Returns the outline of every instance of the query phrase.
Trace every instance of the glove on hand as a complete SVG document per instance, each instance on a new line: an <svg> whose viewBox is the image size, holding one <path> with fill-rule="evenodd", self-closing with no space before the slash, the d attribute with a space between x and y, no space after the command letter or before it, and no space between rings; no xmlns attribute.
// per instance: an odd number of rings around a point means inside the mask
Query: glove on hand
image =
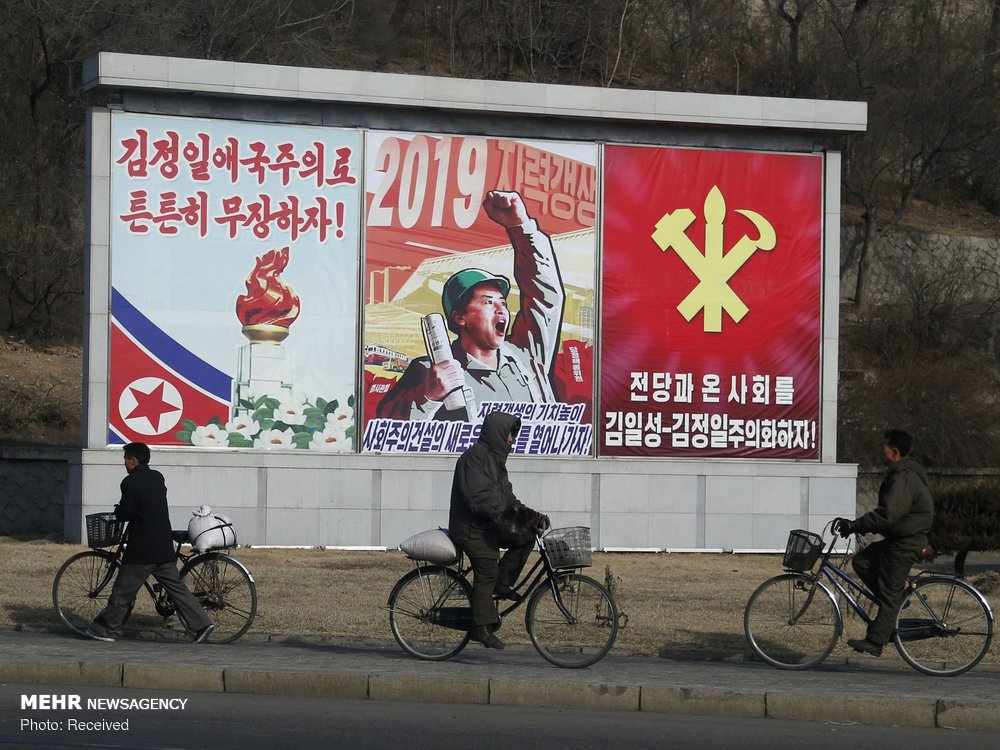
<svg viewBox="0 0 1000 750"><path fill-rule="evenodd" d="M842 538L846 538L855 533L855 524L852 520L844 518L838 518L834 520L833 531L839 534Z"/></svg>
<svg viewBox="0 0 1000 750"><path fill-rule="evenodd" d="M539 534L543 533L551 528L551 523L549 517L546 515L541 515L537 521L536 526L536 533Z"/></svg>

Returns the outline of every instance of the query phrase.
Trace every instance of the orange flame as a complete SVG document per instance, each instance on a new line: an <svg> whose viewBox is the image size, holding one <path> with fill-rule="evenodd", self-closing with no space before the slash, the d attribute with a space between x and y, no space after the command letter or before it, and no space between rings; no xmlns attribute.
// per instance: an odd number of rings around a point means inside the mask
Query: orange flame
<svg viewBox="0 0 1000 750"><path fill-rule="evenodd" d="M298 316L300 311L300 299L291 286L278 279L278 275L285 269L289 261L289 246L277 250L273 249L256 259L255 268L246 280L247 293L238 297L236 303L236 313L243 326L260 325L272 325L288 329Z"/></svg>

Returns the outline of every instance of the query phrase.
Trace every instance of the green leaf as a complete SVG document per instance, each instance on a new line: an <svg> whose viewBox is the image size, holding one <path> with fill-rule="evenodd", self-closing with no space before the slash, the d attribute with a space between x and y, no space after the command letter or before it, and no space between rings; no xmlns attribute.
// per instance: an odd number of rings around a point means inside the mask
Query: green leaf
<svg viewBox="0 0 1000 750"><path fill-rule="evenodd" d="M192 432L191 430L182 430L175 433L177 439L184 442L188 444L192 444L191 438Z"/></svg>
<svg viewBox="0 0 1000 750"><path fill-rule="evenodd" d="M242 433L236 432L229 432L229 446L231 447L244 448L253 447L253 441L245 437Z"/></svg>
<svg viewBox="0 0 1000 750"><path fill-rule="evenodd" d="M208 424L215 425L219 427L225 427L224 422L217 416L211 419Z"/></svg>
<svg viewBox="0 0 1000 750"><path fill-rule="evenodd" d="M311 433L304 432L306 433L299 433L292 436L292 441L296 448L303 449L308 449L312 439Z"/></svg>
<svg viewBox="0 0 1000 750"><path fill-rule="evenodd" d="M353 409L354 407L355 399L354 395L350 395L347 400L348 406L349 406Z"/></svg>
<svg viewBox="0 0 1000 750"><path fill-rule="evenodd" d="M316 407L325 413L326 408L328 404L326 400L321 397L316 397Z"/></svg>
<svg viewBox="0 0 1000 750"><path fill-rule="evenodd" d="M197 427L197 423L189 419L183 419L181 424L184 430L188 432L192 432L195 431Z"/></svg>

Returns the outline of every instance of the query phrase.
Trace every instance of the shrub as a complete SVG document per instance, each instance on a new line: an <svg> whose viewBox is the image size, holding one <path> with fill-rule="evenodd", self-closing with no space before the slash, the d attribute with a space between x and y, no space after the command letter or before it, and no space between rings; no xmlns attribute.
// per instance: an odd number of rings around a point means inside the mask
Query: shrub
<svg viewBox="0 0 1000 750"><path fill-rule="evenodd" d="M933 488L935 495L935 517L930 539L937 551L955 555L955 573L960 576L964 575L965 560L970 551L980 552L1000 550L1000 477L986 477L978 479L949 482L943 481L936 482Z"/></svg>

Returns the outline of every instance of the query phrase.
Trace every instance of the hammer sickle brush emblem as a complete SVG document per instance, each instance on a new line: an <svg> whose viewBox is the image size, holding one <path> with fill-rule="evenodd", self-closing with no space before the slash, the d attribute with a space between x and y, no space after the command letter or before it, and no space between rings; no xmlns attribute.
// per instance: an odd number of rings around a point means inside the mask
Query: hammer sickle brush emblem
<svg viewBox="0 0 1000 750"><path fill-rule="evenodd" d="M703 330L708 333L720 333L722 329L722 311L726 312L735 323L739 323L749 310L747 306L728 285L729 281L757 250L770 251L776 246L776 235L772 226L761 214L748 210L735 211L750 220L757 230L758 236L755 240L744 234L725 255L723 251L723 230L726 214L725 200L718 186L713 186L706 197L704 211L706 225L704 254L699 250L685 232L697 218L690 209L684 208L666 213L657 223L651 238L663 252L673 248L684 263L696 276L699 283L676 308L689 323L700 311L704 310Z"/></svg>

